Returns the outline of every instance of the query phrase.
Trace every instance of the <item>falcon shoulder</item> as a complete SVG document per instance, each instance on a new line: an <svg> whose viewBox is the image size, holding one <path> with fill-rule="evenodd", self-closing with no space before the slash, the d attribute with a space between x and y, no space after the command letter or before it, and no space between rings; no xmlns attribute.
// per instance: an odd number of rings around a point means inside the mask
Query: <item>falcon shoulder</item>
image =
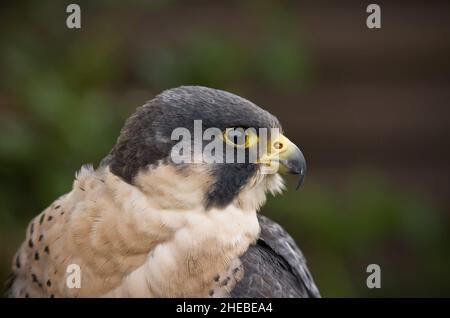
<svg viewBox="0 0 450 318"><path fill-rule="evenodd" d="M261 229L260 236L256 243L250 246L248 250L240 259L244 268L244 277L236 285L231 294L232 297L265 298L277 297L282 298L315 298L321 296L307 267L305 259L302 253L290 235L278 224L266 217L258 214L258 218Z"/></svg>

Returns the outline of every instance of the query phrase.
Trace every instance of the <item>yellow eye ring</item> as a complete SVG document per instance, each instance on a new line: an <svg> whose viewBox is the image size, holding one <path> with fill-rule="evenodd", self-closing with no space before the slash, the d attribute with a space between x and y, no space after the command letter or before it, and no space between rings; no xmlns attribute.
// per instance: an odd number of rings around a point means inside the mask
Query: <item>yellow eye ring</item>
<svg viewBox="0 0 450 318"><path fill-rule="evenodd" d="M223 133L223 138L227 144L237 148L248 148L254 145L258 140L257 134L251 131L245 130L242 128L227 128Z"/></svg>

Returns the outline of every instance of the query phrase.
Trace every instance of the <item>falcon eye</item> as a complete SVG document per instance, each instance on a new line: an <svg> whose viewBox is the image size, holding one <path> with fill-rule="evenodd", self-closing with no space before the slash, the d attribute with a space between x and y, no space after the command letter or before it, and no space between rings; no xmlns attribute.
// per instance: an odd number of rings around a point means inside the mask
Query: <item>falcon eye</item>
<svg viewBox="0 0 450 318"><path fill-rule="evenodd" d="M240 147L247 148L254 144L254 142L257 140L257 136L245 131L243 128L229 128L231 129L226 129L223 135L224 135L224 139L227 143L236 147Z"/></svg>

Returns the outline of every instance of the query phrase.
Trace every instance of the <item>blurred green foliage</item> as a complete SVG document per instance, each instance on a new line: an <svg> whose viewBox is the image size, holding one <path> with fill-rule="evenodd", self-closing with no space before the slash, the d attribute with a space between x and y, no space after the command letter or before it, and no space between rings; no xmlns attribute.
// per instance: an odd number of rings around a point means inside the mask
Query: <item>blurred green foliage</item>
<svg viewBox="0 0 450 318"><path fill-rule="evenodd" d="M9 271L10 261L24 235L27 222L60 195L70 190L75 171L84 163L98 163L112 146L125 119L135 108L161 90L183 84L201 84L243 93L251 82L257 90L270 86L273 90L288 91L309 85L314 72L308 66L308 52L289 32L290 16L275 4L252 2L241 9L251 11L254 19L259 20L265 35L264 41L255 40L250 44L236 37L213 34L207 30L194 30L177 41L154 44L145 33L136 34L126 27L132 24L134 13L174 5L174 1L159 1L151 5L139 0L132 6L115 2L105 10L103 1L93 3L80 1L84 12L93 12L87 18L90 24L78 32L70 32L62 26L65 20L65 1L28 2L7 5L0 14L1 42L0 59L0 176L0 281L4 281ZM357 172L342 186L325 185L312 174L301 192L288 191L285 195L270 199L263 211L281 223L297 240L307 256L311 269L324 296L411 296L450 295L447 271L450 261L446 248L450 242L447 229L443 225L442 214L418 196L400 191L381 179L365 172ZM371 262L382 266L382 289L374 291L365 287L365 268ZM128 38L135 38L134 45L128 49ZM115 24L119 15L121 19L121 28Z"/></svg>
<svg viewBox="0 0 450 318"><path fill-rule="evenodd" d="M281 197L271 198L264 209L265 213L281 223L294 236L306 255L314 276L324 296L336 297L357 296L373 297L442 296L450 292L446 274L441 270L450 266L450 259L445 251L449 242L448 232L439 211L433 208L431 204L412 194L404 193L392 187L376 173L367 171L356 171L339 189L330 186L325 187L314 180L308 180L306 186L299 192L289 191ZM366 287L366 266L373 263L380 265L382 272L382 288L378 290L371 290Z"/></svg>

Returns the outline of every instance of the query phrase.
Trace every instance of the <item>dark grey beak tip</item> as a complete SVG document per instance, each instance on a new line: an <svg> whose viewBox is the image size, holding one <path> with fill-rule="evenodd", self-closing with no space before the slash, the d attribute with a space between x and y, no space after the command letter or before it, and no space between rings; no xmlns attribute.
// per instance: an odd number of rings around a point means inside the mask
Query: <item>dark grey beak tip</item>
<svg viewBox="0 0 450 318"><path fill-rule="evenodd" d="M296 190L298 190L302 185L304 182L306 171L306 170L304 167L299 173L299 180L295 189Z"/></svg>
<svg viewBox="0 0 450 318"><path fill-rule="evenodd" d="M297 182L296 190L298 190L303 183L305 178L306 170L306 164L304 158L302 157L303 158L299 159L288 162L285 161L283 162L288 169L289 174L298 175L299 177L298 184Z"/></svg>
<svg viewBox="0 0 450 318"><path fill-rule="evenodd" d="M297 150L293 158L288 163L289 170L291 174L295 174L299 176L298 182L296 188L297 191L303 183L305 178L306 172L306 161L301 151L297 148L296 150Z"/></svg>
<svg viewBox="0 0 450 318"><path fill-rule="evenodd" d="M297 191L303 183L305 178L306 170L306 161L303 154L297 146L293 145L293 150L286 156L284 160L278 161L283 165L285 169L285 173L293 174L299 176L299 179L296 188Z"/></svg>

